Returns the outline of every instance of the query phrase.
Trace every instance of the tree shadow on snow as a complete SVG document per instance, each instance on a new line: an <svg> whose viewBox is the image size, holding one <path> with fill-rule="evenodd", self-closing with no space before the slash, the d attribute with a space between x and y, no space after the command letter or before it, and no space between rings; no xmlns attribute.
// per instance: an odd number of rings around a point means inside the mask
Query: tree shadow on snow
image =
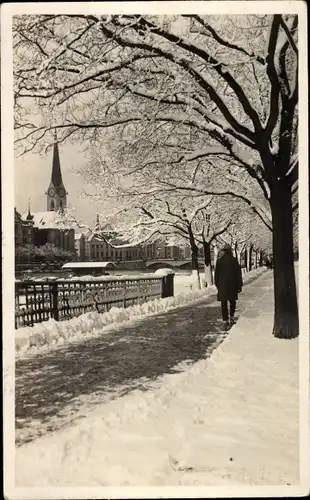
<svg viewBox="0 0 310 500"><path fill-rule="evenodd" d="M16 444L20 445L27 441L33 440L37 436L66 425L79 416L78 410L85 404L88 409L93 405L104 402L123 395L137 388L147 390L158 377L176 372L175 368L178 363L186 361L193 363L209 356L214 348L218 346L225 336L222 327L219 304L210 298L200 303L183 307L137 321L134 325L120 325L119 329L104 334L95 338L69 344L27 359L18 360L16 364L15 392L16 402L15 412L16 418Z"/></svg>

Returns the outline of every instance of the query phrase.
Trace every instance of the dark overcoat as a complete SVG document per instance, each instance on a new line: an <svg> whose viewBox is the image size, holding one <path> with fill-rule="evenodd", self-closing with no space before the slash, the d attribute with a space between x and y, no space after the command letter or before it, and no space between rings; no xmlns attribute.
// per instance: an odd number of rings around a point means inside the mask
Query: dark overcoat
<svg viewBox="0 0 310 500"><path fill-rule="evenodd" d="M236 258L230 253L224 253L217 261L215 271L215 285L218 290L218 301L224 301L229 300L234 301L238 299L238 294L241 290L243 285L242 277L241 268Z"/></svg>

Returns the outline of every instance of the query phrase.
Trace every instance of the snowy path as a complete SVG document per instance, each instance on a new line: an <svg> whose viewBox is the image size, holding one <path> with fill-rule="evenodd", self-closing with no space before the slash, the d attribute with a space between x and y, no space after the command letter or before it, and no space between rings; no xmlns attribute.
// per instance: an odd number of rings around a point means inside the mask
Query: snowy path
<svg viewBox="0 0 310 500"><path fill-rule="evenodd" d="M69 405L69 387L77 396L78 391L89 398L97 391L97 406L84 418L69 427L47 434L16 449L16 486L153 486L257 484L261 485L298 484L298 338L290 341L276 339L271 335L273 306L272 275L267 272L244 289L239 305L242 315L227 337L208 360L206 352L210 343L208 336L217 331L218 303L182 309L182 314L172 313L165 318L158 317L143 321L135 331L141 345L131 348L127 341L114 360L118 365L100 369L107 364L102 351L93 352L94 360L73 363L76 346L66 362L65 354L56 368L51 363L45 373L28 373L28 398L31 385L39 384L42 376L47 391L47 376L51 372L49 394L57 391L56 381L61 379L64 369L76 375L71 384L67 378L63 388L66 404ZM146 368L149 378L160 376L157 386L146 391L139 388L120 398L104 403L109 384L113 391L120 385L132 384ZM48 396L42 387L32 389L45 398L32 413L40 419L50 411L54 415L56 405L47 401ZM90 389L86 388L76 374L83 372L87 363L96 369L88 371ZM150 349L143 343L148 331ZM173 373L173 366L180 361L178 373ZM130 363L126 354L128 348L134 362ZM191 366L184 362L190 359L196 361ZM156 347L157 336L162 344L161 348ZM169 325L170 335L163 335ZM83 357L88 352L84 345ZM205 337L209 327L212 332ZM180 334L186 328L186 335ZM152 324L156 331L151 331Z"/></svg>
<svg viewBox="0 0 310 500"><path fill-rule="evenodd" d="M92 408L99 404L124 395L137 388L147 389L152 386L160 384L160 377L166 374L175 373L175 368L180 362L194 363L210 355L224 338L219 305L212 296L205 298L197 303L139 320L112 330L102 336L62 346L55 350L28 358L17 360L15 373L16 415L16 444L20 445L48 432L69 424L77 418L81 418ZM238 303L239 312L251 302L257 293L255 283L247 285Z"/></svg>

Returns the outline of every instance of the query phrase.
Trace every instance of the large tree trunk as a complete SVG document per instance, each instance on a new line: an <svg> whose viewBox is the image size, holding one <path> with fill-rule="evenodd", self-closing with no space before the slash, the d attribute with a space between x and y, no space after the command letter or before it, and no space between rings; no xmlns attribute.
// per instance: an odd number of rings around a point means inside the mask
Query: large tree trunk
<svg viewBox="0 0 310 500"><path fill-rule="evenodd" d="M205 280L205 285L206 287L214 285L213 284L213 277L211 263L211 247L209 242L203 239L204 260Z"/></svg>
<svg viewBox="0 0 310 500"><path fill-rule="evenodd" d="M294 265L293 240L293 227L292 208L291 187L288 181L283 178L279 180L274 180L271 190L271 198L270 202L272 214L273 230L273 252L274 274L274 291L275 309L273 333L276 337L289 339L297 337L299 332L298 317L298 311Z"/></svg>

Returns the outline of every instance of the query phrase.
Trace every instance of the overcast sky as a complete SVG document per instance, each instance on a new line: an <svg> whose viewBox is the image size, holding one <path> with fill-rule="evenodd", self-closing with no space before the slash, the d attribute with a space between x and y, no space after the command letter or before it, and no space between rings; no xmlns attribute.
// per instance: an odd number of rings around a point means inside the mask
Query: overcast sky
<svg viewBox="0 0 310 500"><path fill-rule="evenodd" d="M20 158L15 158L15 205L18 211L22 213L27 211L29 197L31 204L31 210L37 212L47 210L46 192L50 183L52 168L52 159L53 153L51 148L45 155L28 153ZM100 213L100 206L97 206L88 199L83 198L79 192L82 188L91 189L86 186L81 176L77 174L77 170L89 161L79 149L74 145L68 143L59 145L59 151L63 182L68 192L67 203L69 208L75 206L75 212L76 217L82 220L85 224L93 226L95 222L97 208Z"/></svg>

